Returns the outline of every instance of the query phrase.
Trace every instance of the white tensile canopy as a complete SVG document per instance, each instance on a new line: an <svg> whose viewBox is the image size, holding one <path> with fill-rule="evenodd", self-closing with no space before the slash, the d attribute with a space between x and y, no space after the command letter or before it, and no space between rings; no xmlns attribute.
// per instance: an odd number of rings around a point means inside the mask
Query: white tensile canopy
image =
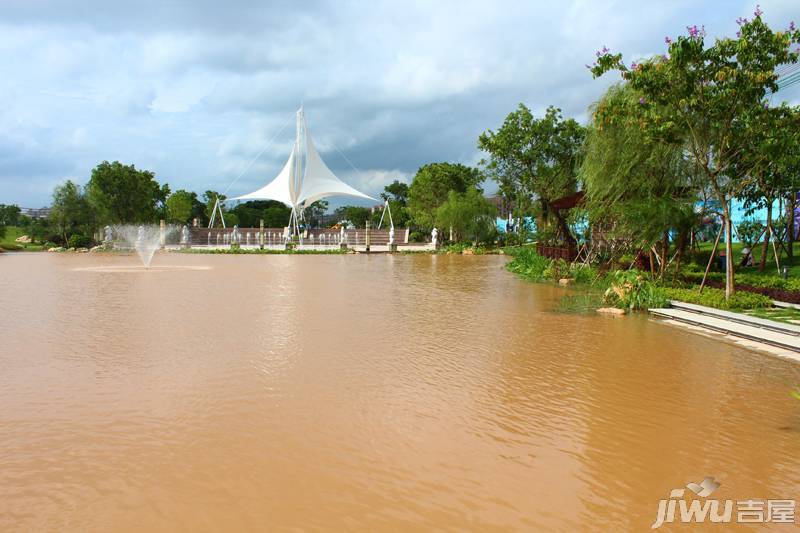
<svg viewBox="0 0 800 533"><path fill-rule="evenodd" d="M292 208L292 215L295 220L305 207L322 198L334 196L347 196L378 201L343 182L329 169L318 154L308 131L302 108L297 111L297 137L288 160L278 175L264 187L250 193L229 199L230 200L276 200Z"/></svg>

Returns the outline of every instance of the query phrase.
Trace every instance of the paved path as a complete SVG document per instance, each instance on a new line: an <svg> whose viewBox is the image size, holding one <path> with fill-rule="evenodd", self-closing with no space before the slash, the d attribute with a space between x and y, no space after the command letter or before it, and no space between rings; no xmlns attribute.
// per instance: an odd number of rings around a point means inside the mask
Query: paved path
<svg viewBox="0 0 800 533"><path fill-rule="evenodd" d="M676 302L677 306L670 308L650 309L650 313L656 316L673 320L749 340L800 353L800 335L798 327L790 324L783 324L756 318L699 306L685 307L692 304L684 304ZM730 314L735 317L726 316Z"/></svg>

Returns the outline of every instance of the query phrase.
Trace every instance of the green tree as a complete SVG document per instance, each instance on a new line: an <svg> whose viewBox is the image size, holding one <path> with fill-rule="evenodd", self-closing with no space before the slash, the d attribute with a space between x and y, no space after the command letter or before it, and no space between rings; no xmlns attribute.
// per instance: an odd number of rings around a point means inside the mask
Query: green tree
<svg viewBox="0 0 800 533"><path fill-rule="evenodd" d="M196 193L183 190L177 190L168 197L166 201L167 215L167 220L171 222L182 224L189 222L192 217L194 203L197 198Z"/></svg>
<svg viewBox="0 0 800 533"><path fill-rule="evenodd" d="M111 163L104 161L92 170L91 177L86 187L86 195L96 213L101 224L155 222L163 213L164 204L169 193L169 188L166 184L162 186L156 181L154 173L146 170L137 170L134 165L124 165L117 161Z"/></svg>
<svg viewBox="0 0 800 533"><path fill-rule="evenodd" d="M0 204L0 225L5 226L18 226L20 222L20 217L21 209L16 205L10 205Z"/></svg>
<svg viewBox="0 0 800 533"><path fill-rule="evenodd" d="M693 166L684 158L682 145L656 142L641 135L640 121L643 110L640 101L641 95L628 84L611 86L601 99L593 106L592 123L587 132L579 175L584 187L590 222L595 228L604 228L607 237L633 242L635 247L648 250L661 241L662 256L666 256L671 229L678 230L678 265L687 242L688 233L695 219L694 206L697 196L697 186ZM661 261L662 274L667 262ZM602 109L615 111L598 113Z"/></svg>
<svg viewBox="0 0 800 533"><path fill-rule="evenodd" d="M53 200L49 218L63 242L67 243L71 235L76 234L87 236L91 235L94 225L94 219L91 205L87 200L80 186L69 180L63 184L56 187L53 194Z"/></svg>
<svg viewBox="0 0 800 533"><path fill-rule="evenodd" d="M382 199L387 200L394 201L404 206L407 204L409 192L409 185L398 180L395 180L384 187L384 191L380 195Z"/></svg>
<svg viewBox="0 0 800 533"><path fill-rule="evenodd" d="M323 218L328 209L329 203L324 200L317 200L304 209L304 215L306 222L312 227L322 227Z"/></svg>
<svg viewBox="0 0 800 533"><path fill-rule="evenodd" d="M481 191L474 187L461 194L451 190L447 199L436 211L436 225L441 228L452 228L455 242L469 240L476 244L485 241L488 236L493 235L495 226L496 207L484 198Z"/></svg>
<svg viewBox="0 0 800 533"><path fill-rule="evenodd" d="M436 209L446 201L450 192L463 193L472 188L477 188L483 180L483 175L479 170L461 164L443 163L431 163L420 168L414 177L408 191L408 213L413 224L426 232L434 227Z"/></svg>
<svg viewBox="0 0 800 533"><path fill-rule="evenodd" d="M534 199L538 199L538 214L544 227L554 218L563 239L572 244L576 242L563 213L551 207L552 201L576 191L577 183L576 175L580 150L586 130L573 119L563 119L560 109L550 106L542 118L537 119L524 104L520 104L517 110L508 115L500 129L496 131L488 130L479 136L478 147L489 154L489 160L483 163L489 174L499 185L499 193L508 201L516 205L516 216L533 215L532 207Z"/></svg>
<svg viewBox="0 0 800 533"><path fill-rule="evenodd" d="M726 299L734 292L734 284L730 200L740 194L748 183L748 166L755 164L758 158L745 156L754 149L750 138L753 121L759 119L759 110L764 108L766 94L778 91L776 68L784 64L796 64L799 54L790 49L792 43L800 42L800 31L792 28L784 32L774 32L763 20L758 9L753 20L739 19L740 28L736 38L720 38L710 45L706 45L704 29L691 26L687 35L671 40L667 37L668 54L656 59L628 67L623 63L621 54L613 54L606 48L599 50L595 64L589 67L595 78L611 70L618 70L635 90L642 94L642 104L648 110L641 123L642 133L655 141L677 143L685 147L689 159L703 175L705 184L719 203L724 223L727 252Z"/></svg>
<svg viewBox="0 0 800 533"><path fill-rule="evenodd" d="M751 179L747 180L741 195L745 206L751 213L758 209L766 208L766 221L759 270L764 272L773 231L773 205L778 198L787 196L800 187L800 113L797 108L784 105L774 108L767 106L757 112L757 116L751 120L751 146L756 149L744 152L734 166L743 173L747 173Z"/></svg>
<svg viewBox="0 0 800 533"><path fill-rule="evenodd" d="M334 213L337 222L342 222L346 221L351 223L357 228L364 228L367 220L370 220L372 212L370 208L357 206L343 206L336 209Z"/></svg>

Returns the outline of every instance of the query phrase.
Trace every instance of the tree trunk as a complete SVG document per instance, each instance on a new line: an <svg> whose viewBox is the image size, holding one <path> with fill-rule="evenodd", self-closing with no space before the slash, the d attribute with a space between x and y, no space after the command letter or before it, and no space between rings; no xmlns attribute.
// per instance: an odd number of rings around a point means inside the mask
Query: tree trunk
<svg viewBox="0 0 800 533"><path fill-rule="evenodd" d="M796 194L793 190L787 201L787 245L788 243L787 253L789 265L793 263L793 251L794 233L795 229L794 224L794 215Z"/></svg>
<svg viewBox="0 0 800 533"><path fill-rule="evenodd" d="M730 208L726 202L724 210L724 221L726 244L726 283L725 296L727 301L734 292L734 276L731 231Z"/></svg>
<svg viewBox="0 0 800 533"><path fill-rule="evenodd" d="M662 242L662 260L660 268L660 277L664 278L663 277L666 270L668 260L669 248L669 232L665 231Z"/></svg>
<svg viewBox="0 0 800 533"><path fill-rule="evenodd" d="M552 212L556 218L560 229L563 234L566 241L568 245L575 246L577 245L577 241L572 235L568 225L565 216L564 218L559 209L553 209Z"/></svg>
<svg viewBox="0 0 800 533"><path fill-rule="evenodd" d="M672 280L676 279L678 274L680 270L682 258L686 245L686 236L687 230L685 229L678 234L676 245L677 249L676 254L676 258L675 273ZM687 231L691 231L691 229Z"/></svg>
<svg viewBox="0 0 800 533"><path fill-rule="evenodd" d="M766 259L769 252L769 246L771 238L772 205L771 199L768 199L767 208L767 225L765 233L762 251L759 267L759 271L761 272L765 271Z"/></svg>

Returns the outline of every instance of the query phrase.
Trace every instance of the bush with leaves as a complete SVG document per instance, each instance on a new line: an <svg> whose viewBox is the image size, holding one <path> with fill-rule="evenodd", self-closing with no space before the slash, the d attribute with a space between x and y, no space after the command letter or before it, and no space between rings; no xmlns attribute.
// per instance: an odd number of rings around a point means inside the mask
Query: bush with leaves
<svg viewBox="0 0 800 533"><path fill-rule="evenodd" d="M604 295L603 302L607 305L624 309L646 309L654 307L663 307L667 302L664 292L637 270L618 270L611 274L611 285Z"/></svg>
<svg viewBox="0 0 800 533"><path fill-rule="evenodd" d="M769 297L759 294L743 291L735 292L726 302L724 290L719 289L705 288L701 294L696 288L663 288L662 290L667 298L683 302L721 309L744 309L767 308L772 306L772 301Z"/></svg>

